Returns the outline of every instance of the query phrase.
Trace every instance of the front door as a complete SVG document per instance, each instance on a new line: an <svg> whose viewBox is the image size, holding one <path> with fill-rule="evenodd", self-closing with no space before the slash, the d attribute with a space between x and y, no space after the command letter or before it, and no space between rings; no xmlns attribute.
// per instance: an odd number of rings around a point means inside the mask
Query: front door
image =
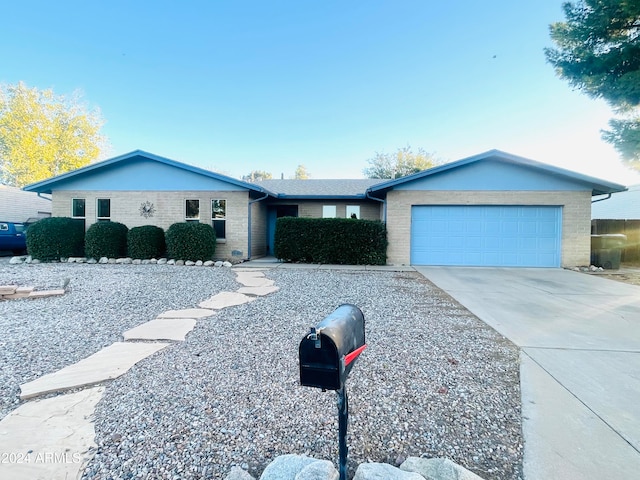
<svg viewBox="0 0 640 480"><path fill-rule="evenodd" d="M277 218L289 216L290 217L298 217L298 205L274 205L269 207L268 214L268 255L274 255L276 222Z"/></svg>

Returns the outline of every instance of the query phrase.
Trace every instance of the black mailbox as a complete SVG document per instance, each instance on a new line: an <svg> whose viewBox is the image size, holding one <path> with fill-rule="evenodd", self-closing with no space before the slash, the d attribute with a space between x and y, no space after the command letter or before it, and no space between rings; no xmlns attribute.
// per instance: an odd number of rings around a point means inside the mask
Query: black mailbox
<svg viewBox="0 0 640 480"><path fill-rule="evenodd" d="M366 348L365 341L365 334L364 315L358 307L350 304L343 304L309 332L301 341L299 346L300 380L301 385L320 388L324 390L338 390L342 389L356 358Z"/></svg>

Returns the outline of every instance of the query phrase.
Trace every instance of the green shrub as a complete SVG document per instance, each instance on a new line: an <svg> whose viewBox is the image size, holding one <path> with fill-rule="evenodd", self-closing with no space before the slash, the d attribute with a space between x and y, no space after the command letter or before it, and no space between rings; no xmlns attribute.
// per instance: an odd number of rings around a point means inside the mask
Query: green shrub
<svg viewBox="0 0 640 480"><path fill-rule="evenodd" d="M274 253L276 257L284 261L331 264L359 264L382 265L386 264L386 250L387 244L385 224L377 221L346 219L321 219L281 217L276 222Z"/></svg>
<svg viewBox="0 0 640 480"><path fill-rule="evenodd" d="M98 259L102 257L117 258L126 256L127 250L127 237L128 229L125 224L109 221L103 221L92 224L87 230L85 237L85 252L87 257Z"/></svg>
<svg viewBox="0 0 640 480"><path fill-rule="evenodd" d="M172 224L166 232L166 240L167 254L169 258L195 261L200 260L204 261L212 259L216 248L216 237L214 229L211 225L195 222L182 222Z"/></svg>
<svg viewBox="0 0 640 480"><path fill-rule="evenodd" d="M28 227L26 235L27 252L34 258L43 261L47 261L58 260L62 257L84 256L84 241L85 235L83 219L74 219L66 217L51 217L42 219L33 224Z"/></svg>
<svg viewBox="0 0 640 480"><path fill-rule="evenodd" d="M127 240L127 246L128 256L135 259L143 259L160 258L164 254L166 250L165 233L163 229L159 227L151 225L134 227L128 231Z"/></svg>

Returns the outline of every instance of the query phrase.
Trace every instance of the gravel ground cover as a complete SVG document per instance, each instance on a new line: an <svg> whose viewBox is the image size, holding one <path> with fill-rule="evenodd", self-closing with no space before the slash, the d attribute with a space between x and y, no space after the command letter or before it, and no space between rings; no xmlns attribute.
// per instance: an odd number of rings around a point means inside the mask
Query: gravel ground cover
<svg viewBox="0 0 640 480"><path fill-rule="evenodd" d="M39 290L62 287L65 279L69 279L69 292L63 296L34 300L16 300L0 301L0 409L0 419L19 405L19 385L74 363L117 341L122 341L122 333L135 326L153 319L161 312L172 309L191 308L218 291L237 289L238 285L230 269L190 268L150 265L139 266L66 264L10 265L3 261L0 265L0 285L32 286Z"/></svg>
<svg viewBox="0 0 640 480"><path fill-rule="evenodd" d="M364 311L368 347L356 364L347 383L350 404L349 437L349 468L351 476L360 462L377 461L398 465L406 456L445 456L488 479L522 479L522 442L517 349L417 273L325 270L272 269L264 272L281 290L244 305L228 308L209 318L202 319L184 343L177 343L138 364L124 376L107 384L105 394L95 413L97 453L85 470L83 479L183 479L224 478L233 464L242 466L257 478L272 459L286 453L306 454L338 463L336 393L298 386L297 347L304 334L342 303L354 303ZM71 292L60 298L0 302L0 361L0 418L17 406L18 384L78 361L121 338L122 331L149 320L164 310L193 307L218 292L238 290L233 269L161 266L48 264L12 266L0 263L0 282L48 288L60 286L69 277Z"/></svg>

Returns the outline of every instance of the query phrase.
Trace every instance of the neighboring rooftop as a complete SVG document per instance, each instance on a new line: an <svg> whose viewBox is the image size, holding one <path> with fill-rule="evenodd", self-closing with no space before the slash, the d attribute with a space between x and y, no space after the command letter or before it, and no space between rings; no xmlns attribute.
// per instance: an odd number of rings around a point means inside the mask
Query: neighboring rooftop
<svg viewBox="0 0 640 480"><path fill-rule="evenodd" d="M616 219L620 220L635 219L640 219L640 184L628 186L627 191L612 194L611 198L601 201L592 204L592 208L591 219Z"/></svg>
<svg viewBox="0 0 640 480"><path fill-rule="evenodd" d="M365 198L365 193L368 188L379 183L389 181L378 179L308 179L304 180L286 179L259 180L252 183L272 192L278 194L278 198L296 197L297 198L323 198L342 197Z"/></svg>

